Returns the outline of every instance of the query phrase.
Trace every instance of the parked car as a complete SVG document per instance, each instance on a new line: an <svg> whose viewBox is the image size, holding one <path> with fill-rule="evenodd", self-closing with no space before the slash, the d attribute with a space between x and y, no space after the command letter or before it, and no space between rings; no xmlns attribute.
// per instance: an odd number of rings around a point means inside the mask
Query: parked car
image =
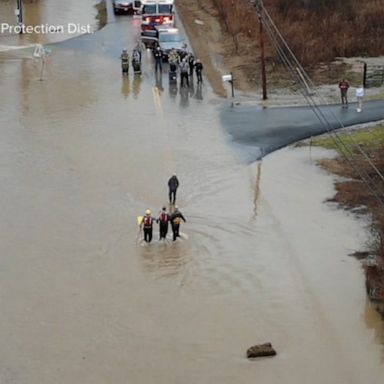
<svg viewBox="0 0 384 384"><path fill-rule="evenodd" d="M145 47L153 50L154 49L158 46L158 31L155 29L149 29L141 32L141 40Z"/></svg>
<svg viewBox="0 0 384 384"><path fill-rule="evenodd" d="M127 13L132 14L134 13L134 1L132 0L113 0L113 9L115 14Z"/></svg>
<svg viewBox="0 0 384 384"><path fill-rule="evenodd" d="M174 49L179 53L186 50L186 45L184 37L181 35L180 31L176 28L169 28L167 29L160 29L158 35L158 45L161 49L163 53L163 58L165 61L168 60L168 55L171 50Z"/></svg>
<svg viewBox="0 0 384 384"><path fill-rule="evenodd" d="M159 35L161 32L170 30L171 27L166 25L158 25L156 26L151 26L151 28L149 28L142 30L141 35L141 40L143 44L144 44L146 48L155 49L159 44Z"/></svg>

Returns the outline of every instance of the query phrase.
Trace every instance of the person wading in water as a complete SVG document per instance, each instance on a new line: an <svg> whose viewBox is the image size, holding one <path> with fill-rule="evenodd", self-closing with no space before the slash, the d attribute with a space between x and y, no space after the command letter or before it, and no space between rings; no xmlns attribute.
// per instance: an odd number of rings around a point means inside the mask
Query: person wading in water
<svg viewBox="0 0 384 384"><path fill-rule="evenodd" d="M168 183L169 191L169 200L170 204L175 204L176 200L176 193L179 185L179 181L175 173L173 176L169 179Z"/></svg>
<svg viewBox="0 0 384 384"><path fill-rule="evenodd" d="M179 232L181 221L182 219L185 223L186 221L186 220L182 213L179 211L178 206L175 206L175 208L174 212L170 215L170 219L172 227L173 235L173 241L176 241L177 237L180 237Z"/></svg>
<svg viewBox="0 0 384 384"><path fill-rule="evenodd" d="M142 220L141 225L142 229L143 227L144 237L144 241L148 243L149 243L152 241L153 229L153 217L151 216L151 212L149 209L145 211L145 215Z"/></svg>
<svg viewBox="0 0 384 384"><path fill-rule="evenodd" d="M168 231L169 215L166 210L166 207L163 207L157 220L157 223L159 223L159 240L166 240L167 233Z"/></svg>

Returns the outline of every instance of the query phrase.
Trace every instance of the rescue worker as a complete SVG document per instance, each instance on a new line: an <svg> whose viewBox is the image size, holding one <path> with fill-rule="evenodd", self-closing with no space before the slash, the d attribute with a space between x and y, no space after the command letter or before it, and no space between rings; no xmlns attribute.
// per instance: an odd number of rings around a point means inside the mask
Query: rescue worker
<svg viewBox="0 0 384 384"><path fill-rule="evenodd" d="M176 72L178 63L179 63L179 56L176 50L174 49L172 49L169 54L168 56L168 60L170 68L170 72Z"/></svg>
<svg viewBox="0 0 384 384"><path fill-rule="evenodd" d="M153 231L153 217L151 216L151 212L149 209L145 211L145 215L142 220L141 225L144 235L144 241L148 243L150 243L152 239Z"/></svg>
<svg viewBox="0 0 384 384"><path fill-rule="evenodd" d="M186 59L187 58L183 58L181 63L180 64L179 69L180 67L180 84L181 88L184 84L184 80L186 83L187 87L189 87L189 78L188 80L189 65Z"/></svg>
<svg viewBox="0 0 384 384"><path fill-rule="evenodd" d="M141 64L142 55L143 45L141 41L139 39L136 43L134 50L135 52L136 50L139 54L139 60Z"/></svg>
<svg viewBox="0 0 384 384"><path fill-rule="evenodd" d="M132 66L135 74L141 74L141 53L135 48L132 53Z"/></svg>
<svg viewBox="0 0 384 384"><path fill-rule="evenodd" d="M128 74L129 70L129 55L126 49L123 49L123 50L120 57L121 58L121 62L122 72L124 74Z"/></svg>
<svg viewBox="0 0 384 384"><path fill-rule="evenodd" d="M176 175L177 174L173 174L171 178L168 180L169 194L169 203L171 204L175 204L176 198L176 193L179 185L179 181Z"/></svg>
<svg viewBox="0 0 384 384"><path fill-rule="evenodd" d="M346 79L342 79L339 83L339 88L341 93L341 97L342 107L344 108L348 108L348 102L347 93L349 88L349 84L347 80Z"/></svg>
<svg viewBox="0 0 384 384"><path fill-rule="evenodd" d="M195 65L195 69L197 78L197 83L202 83L202 75L203 65L199 59L196 59Z"/></svg>
<svg viewBox="0 0 384 384"><path fill-rule="evenodd" d="M167 233L168 231L169 215L166 210L166 207L163 207L162 210L159 215L158 219L156 220L159 225L159 240L166 240Z"/></svg>
<svg viewBox="0 0 384 384"><path fill-rule="evenodd" d="M154 53L155 61L155 71L156 73L159 68L161 74L162 70L162 60L163 54L161 48L158 46L155 51Z"/></svg>
<svg viewBox="0 0 384 384"><path fill-rule="evenodd" d="M177 205L175 208L174 212L170 215L170 219L173 233L173 241L176 241L177 237L180 237L179 232L181 221L182 219L185 223L186 221L186 219L185 218L179 210Z"/></svg>

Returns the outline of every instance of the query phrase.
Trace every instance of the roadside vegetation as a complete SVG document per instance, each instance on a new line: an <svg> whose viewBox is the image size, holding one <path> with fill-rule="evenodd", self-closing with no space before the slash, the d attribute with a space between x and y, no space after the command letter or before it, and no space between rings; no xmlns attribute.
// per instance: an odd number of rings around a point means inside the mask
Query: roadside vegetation
<svg viewBox="0 0 384 384"><path fill-rule="evenodd" d="M293 52L316 84L332 84L344 77L350 78L350 84L355 84L353 77L355 75L349 71L350 66L335 60L341 57L374 57L384 55L384 9L382 0L263 0L263 4ZM259 22L256 10L249 0L196 0L192 2L188 0L175 0L180 9L186 12L182 16L187 18L198 8L201 12L200 16L205 13L216 19L221 26L224 65L231 69L238 81L237 86L247 91L260 85L259 32ZM293 83L265 35L264 40L267 77L269 87L290 87ZM360 84L362 72L360 73L355 85ZM206 27L207 34L213 32Z"/></svg>
<svg viewBox="0 0 384 384"><path fill-rule="evenodd" d="M331 62L337 57L379 56L384 54L384 7L382 1L373 0L263 0L264 5L291 48L303 66L312 66L322 62ZM231 35L235 43L235 51L240 51L241 40L251 40L257 45L259 40L254 38L258 35L258 19L255 9L248 0L212 0L226 29ZM269 56L273 57L275 53L269 52ZM250 42L246 42L247 47ZM201 2L206 0L197 0Z"/></svg>
<svg viewBox="0 0 384 384"><path fill-rule="evenodd" d="M105 0L101 0L99 3L95 4L95 5L97 12L96 18L98 22L98 29L100 29L104 27L107 23L107 17L108 19L107 12L106 2Z"/></svg>

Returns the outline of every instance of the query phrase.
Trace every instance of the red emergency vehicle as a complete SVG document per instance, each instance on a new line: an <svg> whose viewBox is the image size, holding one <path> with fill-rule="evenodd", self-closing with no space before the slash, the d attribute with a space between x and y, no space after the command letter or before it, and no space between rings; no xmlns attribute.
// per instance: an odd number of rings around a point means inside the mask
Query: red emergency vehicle
<svg viewBox="0 0 384 384"><path fill-rule="evenodd" d="M142 16L142 20L141 29L144 31L150 29L154 29L156 25L166 25L173 26L175 21L174 4L174 0L141 0L142 6L141 10Z"/></svg>

